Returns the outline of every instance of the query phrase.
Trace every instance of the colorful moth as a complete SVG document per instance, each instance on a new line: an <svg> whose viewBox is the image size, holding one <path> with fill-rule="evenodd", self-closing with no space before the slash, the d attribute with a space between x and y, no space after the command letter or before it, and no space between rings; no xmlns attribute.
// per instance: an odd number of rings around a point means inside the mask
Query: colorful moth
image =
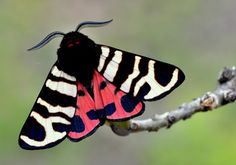
<svg viewBox="0 0 236 165"><path fill-rule="evenodd" d="M109 23L113 20L102 22L84 22L78 25L75 31L70 32L66 34L57 31L51 33L37 45L28 50L33 50L41 48L54 38L59 36L63 36L60 46L57 52L58 57L50 72L34 105L20 133L19 140L20 147L31 150L49 148L54 146L63 141L66 137L75 142L79 141L93 134L99 126L103 125L106 120L111 121L124 121L142 114L144 111L144 105L143 101L151 101L161 99L172 91L182 83L185 77L183 72L176 66L152 59L131 53L108 46L97 44L86 36L78 31L87 26L101 26Z"/></svg>

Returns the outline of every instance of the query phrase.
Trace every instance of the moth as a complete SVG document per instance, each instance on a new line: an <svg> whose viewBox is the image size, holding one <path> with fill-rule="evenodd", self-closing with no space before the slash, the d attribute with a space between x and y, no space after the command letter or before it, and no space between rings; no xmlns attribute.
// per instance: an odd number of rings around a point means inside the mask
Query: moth
<svg viewBox="0 0 236 165"><path fill-rule="evenodd" d="M51 69L27 119L19 135L19 144L21 148L31 150L50 148L58 144L67 138L75 142L79 141L93 134L97 128L104 124L105 121L125 121L140 115L144 112L144 101L152 101L160 99L167 95L182 83L185 78L184 73L176 66L156 60L104 45L97 44L85 35L79 32L82 28L87 27L102 26L111 22L112 20L101 22L83 22L78 25L75 30L66 34L56 31L51 33L47 36L39 43L28 50L35 50L40 48L56 37L63 37L57 52L57 60Z"/></svg>

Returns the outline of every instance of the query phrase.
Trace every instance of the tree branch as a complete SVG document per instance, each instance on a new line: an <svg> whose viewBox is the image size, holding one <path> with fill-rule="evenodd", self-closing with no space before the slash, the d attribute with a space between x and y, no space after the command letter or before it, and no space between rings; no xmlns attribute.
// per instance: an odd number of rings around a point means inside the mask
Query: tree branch
<svg viewBox="0 0 236 165"><path fill-rule="evenodd" d="M131 133L145 131L157 131L161 128L170 128L174 124L181 120L185 120L190 118L194 114L198 112L205 112L211 110L217 109L219 107L223 106L236 100L236 66L231 68L224 68L220 73L218 79L218 86L214 91L205 93L204 95L192 100L191 102L185 103L180 106L176 109L172 111L161 114L156 114L151 118L140 120L132 120L125 122L121 124L118 122L113 122L109 123L113 132L118 135L123 136L127 135Z"/></svg>

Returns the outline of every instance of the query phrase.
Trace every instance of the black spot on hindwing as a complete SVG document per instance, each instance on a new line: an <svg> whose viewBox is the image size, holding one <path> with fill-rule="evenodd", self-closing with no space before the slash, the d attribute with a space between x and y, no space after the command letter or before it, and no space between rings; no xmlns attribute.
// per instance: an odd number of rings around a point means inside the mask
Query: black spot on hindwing
<svg viewBox="0 0 236 165"><path fill-rule="evenodd" d="M71 130L69 131L75 132L79 132L77 133L82 132L85 130L85 125L83 121L80 116L77 116L77 115L73 117L71 126Z"/></svg>
<svg viewBox="0 0 236 165"><path fill-rule="evenodd" d="M106 89L104 88L108 85L107 84L104 80L103 82L101 82L100 86L100 90Z"/></svg>

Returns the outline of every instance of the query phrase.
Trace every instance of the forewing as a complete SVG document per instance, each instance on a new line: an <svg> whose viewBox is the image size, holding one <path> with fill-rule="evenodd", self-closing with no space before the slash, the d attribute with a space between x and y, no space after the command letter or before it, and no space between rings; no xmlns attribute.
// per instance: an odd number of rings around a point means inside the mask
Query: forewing
<svg viewBox="0 0 236 165"><path fill-rule="evenodd" d="M54 146L62 141L66 136L70 128L71 120L75 113L76 101L77 92L76 81L75 77L69 75L61 70L59 65L57 62L51 69L49 74L33 107L31 112L28 117L20 133L19 140L19 144L22 148L31 150L38 149L48 148Z"/></svg>
<svg viewBox="0 0 236 165"><path fill-rule="evenodd" d="M114 48L102 45L98 45L101 49L101 53L97 70L109 81L113 84L119 89L123 91L140 100L155 100L160 99L168 94L181 84L185 78L184 73L177 67L173 65L163 62L138 55L124 51Z"/></svg>

